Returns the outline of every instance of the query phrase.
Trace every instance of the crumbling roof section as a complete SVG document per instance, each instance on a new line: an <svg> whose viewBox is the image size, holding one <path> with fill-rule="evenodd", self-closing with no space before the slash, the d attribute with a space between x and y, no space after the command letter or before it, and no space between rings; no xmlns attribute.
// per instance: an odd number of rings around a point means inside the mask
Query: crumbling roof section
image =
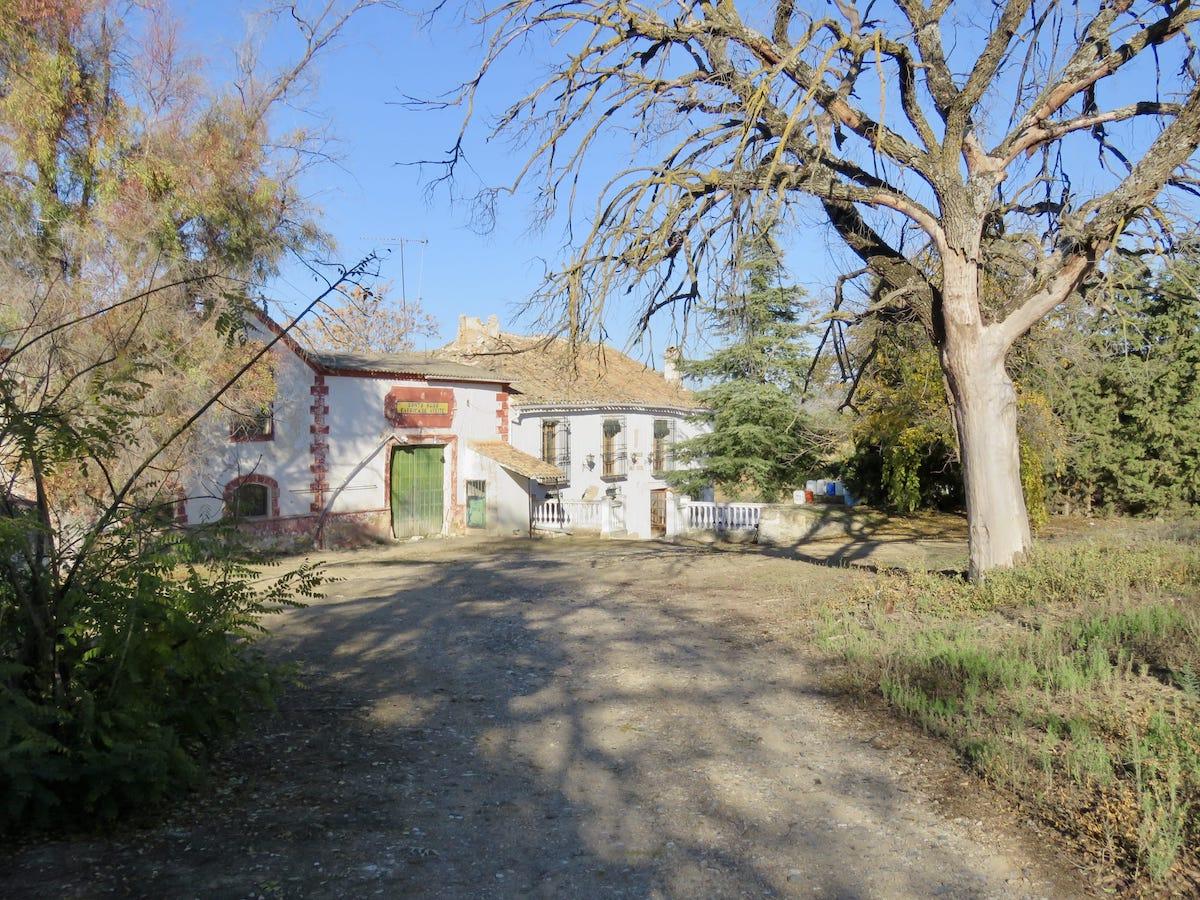
<svg viewBox="0 0 1200 900"><path fill-rule="evenodd" d="M510 379L483 364L471 364L430 353L393 353L369 354L346 352L323 352L305 351L305 356L321 368L337 373L353 374L372 373L419 376L425 378L500 384L507 383Z"/></svg>

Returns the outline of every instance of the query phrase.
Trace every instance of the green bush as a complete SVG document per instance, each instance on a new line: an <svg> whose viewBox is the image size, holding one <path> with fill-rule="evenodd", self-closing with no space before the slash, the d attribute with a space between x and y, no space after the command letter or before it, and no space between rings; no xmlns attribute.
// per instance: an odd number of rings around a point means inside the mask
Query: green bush
<svg viewBox="0 0 1200 900"><path fill-rule="evenodd" d="M0 550L10 562L0 585L0 829L110 821L124 812L160 802L195 783L208 749L238 726L249 711L269 704L281 674L253 647L262 616L314 596L323 575L309 564L259 585L263 574L231 556L220 538L149 531L138 521L109 531L53 603L53 672L46 679L29 664L30 631L38 626L24 605L35 580L49 573L21 567L18 541L27 539L11 524L0 532Z"/></svg>

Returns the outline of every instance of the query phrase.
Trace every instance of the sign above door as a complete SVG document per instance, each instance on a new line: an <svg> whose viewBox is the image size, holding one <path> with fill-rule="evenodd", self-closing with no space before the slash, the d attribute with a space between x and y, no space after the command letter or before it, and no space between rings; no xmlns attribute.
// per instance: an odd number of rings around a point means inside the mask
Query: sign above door
<svg viewBox="0 0 1200 900"><path fill-rule="evenodd" d="M447 388L394 387L386 394L384 415L393 426L401 428L447 428L451 426L454 409L454 390Z"/></svg>

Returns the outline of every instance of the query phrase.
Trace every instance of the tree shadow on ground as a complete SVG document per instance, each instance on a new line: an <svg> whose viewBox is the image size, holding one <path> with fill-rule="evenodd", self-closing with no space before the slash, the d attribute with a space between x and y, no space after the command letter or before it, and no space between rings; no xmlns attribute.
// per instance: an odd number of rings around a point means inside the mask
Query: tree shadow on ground
<svg viewBox="0 0 1200 900"><path fill-rule="evenodd" d="M226 777L165 825L112 839L42 844L19 853L5 882L19 895L444 896L766 896L798 892L838 897L926 895L952 885L960 895L978 893L992 874L948 839L933 842L914 822L914 806L882 759L827 727L803 662L723 624L700 594L695 603L665 603L646 581L681 581L706 549L610 544L603 550L482 544L417 564L382 552L362 560L340 555L330 573L347 576L325 600L283 616L270 643L272 655L301 667L301 683L286 694L278 712L223 759Z"/></svg>
<svg viewBox="0 0 1200 900"><path fill-rule="evenodd" d="M852 567L871 572L927 571L953 576L965 575L967 559L967 536L965 519L961 516L941 513L896 516L862 507L849 508L831 505L797 507L795 522L777 527L780 533L769 540L755 532L722 535L715 541L697 541L697 545L712 544L835 568Z"/></svg>

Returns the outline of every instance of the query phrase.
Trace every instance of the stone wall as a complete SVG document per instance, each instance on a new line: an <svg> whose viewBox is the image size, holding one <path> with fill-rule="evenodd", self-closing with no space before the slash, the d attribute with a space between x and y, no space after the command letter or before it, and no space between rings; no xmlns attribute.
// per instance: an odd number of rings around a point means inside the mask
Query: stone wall
<svg viewBox="0 0 1200 900"><path fill-rule="evenodd" d="M867 523L871 513L865 509L829 504L773 504L762 507L758 539L759 543L778 546L791 546L809 541L850 537L860 534Z"/></svg>
<svg viewBox="0 0 1200 900"><path fill-rule="evenodd" d="M370 510L347 513L335 513L326 515L320 542L322 548L329 549L353 548L375 543L392 541L390 514L389 510ZM248 521L238 524L238 529L249 536L252 542L261 549L285 553L305 551L314 548L319 515L302 515L279 518Z"/></svg>

